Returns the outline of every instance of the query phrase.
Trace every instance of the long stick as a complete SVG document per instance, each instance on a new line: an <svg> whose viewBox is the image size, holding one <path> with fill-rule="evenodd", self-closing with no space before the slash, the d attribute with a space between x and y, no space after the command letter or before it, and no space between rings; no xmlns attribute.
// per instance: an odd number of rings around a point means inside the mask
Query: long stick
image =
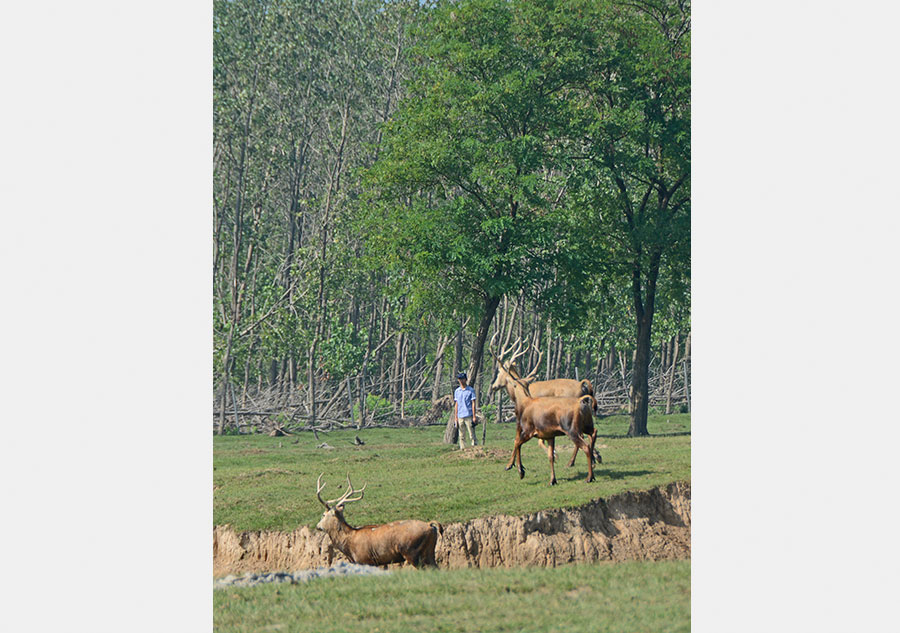
<svg viewBox="0 0 900 633"><path fill-rule="evenodd" d="M238 415L238 411L232 381L229 380L229 385L231 392L234 410L235 416L235 422L236 428L240 433L240 425Z"/></svg>

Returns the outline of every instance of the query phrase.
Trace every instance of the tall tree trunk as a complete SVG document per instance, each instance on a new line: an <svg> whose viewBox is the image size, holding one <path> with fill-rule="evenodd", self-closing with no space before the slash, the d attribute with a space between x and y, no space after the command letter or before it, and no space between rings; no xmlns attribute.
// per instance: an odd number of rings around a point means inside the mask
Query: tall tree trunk
<svg viewBox="0 0 900 633"><path fill-rule="evenodd" d="M360 375L357 379L358 381L358 386L357 390L359 415L357 423L357 429L361 429L365 422L366 408L365 391L366 371L365 364Z"/></svg>
<svg viewBox="0 0 900 633"><path fill-rule="evenodd" d="M462 343L463 329L461 324L456 336L454 364L453 365L453 376L454 380L456 376L461 370L462 362L462 354L463 348ZM455 384L451 380L451 385Z"/></svg>
<svg viewBox="0 0 900 633"><path fill-rule="evenodd" d="M250 129L254 108L260 64L257 64L249 93L250 97L247 113L244 122L239 161L237 192L234 215L235 219L232 233L232 255L230 267L231 303L231 310L230 321L222 364L223 371L222 380L222 397L220 403L220 412L218 434L224 433L225 421L225 414L227 403L226 386L230 383L233 360L231 355L236 327L240 317L242 286L239 290L238 275L238 265L243 233L243 219L245 186L244 181L247 163L247 151L250 139ZM252 253L252 244L250 249Z"/></svg>
<svg viewBox="0 0 900 633"><path fill-rule="evenodd" d="M268 384L270 391L277 385L277 377L278 368L277 361L274 357L269 360L269 379Z"/></svg>
<svg viewBox="0 0 900 633"><path fill-rule="evenodd" d="M671 354L671 362L668 380L666 400L666 414L671 414L672 410L672 395L674 383L674 377L677 370L677 364L679 348L679 336L676 332L673 348Z"/></svg>
<svg viewBox="0 0 900 633"><path fill-rule="evenodd" d="M315 364L316 350L318 342L318 335L316 335L312 342L309 350L307 371L308 389L308 407L310 418L310 425L315 425L316 421L316 399L315 376Z"/></svg>
<svg viewBox="0 0 900 633"><path fill-rule="evenodd" d="M444 351L449 339L441 335L439 337L436 355L436 364L432 389L431 399L433 403L440 398L440 380L442 372Z"/></svg>
<svg viewBox="0 0 900 633"><path fill-rule="evenodd" d="M632 437L649 435L647 428L647 421L649 401L648 374L650 355L650 345L652 321L654 313L655 293L661 255L658 251L654 251L651 255L646 285L646 295L642 296L640 264L635 263L632 279L632 289L636 315L637 345L635 352L632 386L632 416L627 436Z"/></svg>
<svg viewBox="0 0 900 633"><path fill-rule="evenodd" d="M353 403L354 399L353 394L353 390L351 378L350 379L349 374L346 378L346 384L348 399L348 412L347 417L352 424L353 420Z"/></svg>
<svg viewBox="0 0 900 633"><path fill-rule="evenodd" d="M556 349L554 371L554 378L560 378L561 368L562 370L563 346L563 341L561 336L557 336L556 345Z"/></svg>
<svg viewBox="0 0 900 633"><path fill-rule="evenodd" d="M546 334L546 380L552 379L552 349L551 351L552 343L552 333L550 321L548 319Z"/></svg>
<svg viewBox="0 0 900 633"><path fill-rule="evenodd" d="M401 353L399 365L400 369L400 413L401 421L405 416L406 391L407 387L406 383L407 365L406 359L408 352L408 336L402 334L403 344L401 347Z"/></svg>
<svg viewBox="0 0 900 633"><path fill-rule="evenodd" d="M388 318L387 311L387 298L384 297L381 303L379 333L378 341L384 341L387 335L387 322ZM385 360L383 351L379 350L376 356L379 369L378 377L378 395L384 398L384 385L382 379L384 372L384 364Z"/></svg>
<svg viewBox="0 0 900 633"><path fill-rule="evenodd" d="M391 366L391 371L389 379L389 398L393 411L396 412L396 408L399 398L398 388L399 386L399 378L400 360L402 351L403 339L403 334L401 330L398 334L395 345L395 354L393 362Z"/></svg>
<svg viewBox="0 0 900 633"><path fill-rule="evenodd" d="M484 345L488 332L501 299L501 297L490 297L485 300L483 308L483 315L481 320L473 343L472 352L468 373L468 384L474 385L480 371L483 357Z"/></svg>

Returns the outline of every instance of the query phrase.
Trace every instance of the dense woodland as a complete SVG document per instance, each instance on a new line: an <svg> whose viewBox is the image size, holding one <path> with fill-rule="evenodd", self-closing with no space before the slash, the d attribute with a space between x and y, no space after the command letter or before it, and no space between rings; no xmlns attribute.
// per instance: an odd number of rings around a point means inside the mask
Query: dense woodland
<svg viewBox="0 0 900 633"><path fill-rule="evenodd" d="M487 346L496 331L504 342L520 337L531 349L520 365L531 370L540 355L539 378L570 377L592 379L602 408L632 412L631 435L645 434L648 406L687 410L690 404L690 3L671 0L485 0L421 3L415 0L217 0L214 4L214 424L218 433L276 424L306 428L335 424L407 423L423 415L433 401L453 391L456 371L467 371L489 419L496 419L501 394L487 395L496 368Z"/></svg>

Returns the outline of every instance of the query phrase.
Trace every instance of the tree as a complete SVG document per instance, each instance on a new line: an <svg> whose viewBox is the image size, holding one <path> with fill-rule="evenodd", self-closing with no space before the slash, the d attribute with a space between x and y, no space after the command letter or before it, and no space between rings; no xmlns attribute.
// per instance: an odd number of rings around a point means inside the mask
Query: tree
<svg viewBox="0 0 900 633"><path fill-rule="evenodd" d="M689 274L690 242L690 4L673 0L649 0L640 2L608 2L597 6L588 24L593 37L573 42L572 46L585 46L589 59L584 82L578 89L579 98L569 101L568 136L573 158L582 161L577 181L581 203L594 210L589 226L597 228L592 241L600 246L605 258L596 262L597 271L629 287L636 338L636 357L632 388L632 415L629 436L647 435L648 381L652 328L657 302L661 271L668 271L672 285Z"/></svg>
<svg viewBox="0 0 900 633"><path fill-rule="evenodd" d="M564 72L571 67L545 52L549 36L557 27L552 10L501 0L477 0L439 8L421 35L422 44L412 50L412 64L419 69L408 87L408 95L385 127L385 150L368 174L370 212L365 227L370 236L369 250L383 254L383 265L392 272L394 282L410 297L410 309L419 314L471 315L476 327L468 373L473 384L482 366L484 342L502 296L539 285L554 245L556 214L563 181L554 167L550 133L559 109L559 91L573 79Z"/></svg>

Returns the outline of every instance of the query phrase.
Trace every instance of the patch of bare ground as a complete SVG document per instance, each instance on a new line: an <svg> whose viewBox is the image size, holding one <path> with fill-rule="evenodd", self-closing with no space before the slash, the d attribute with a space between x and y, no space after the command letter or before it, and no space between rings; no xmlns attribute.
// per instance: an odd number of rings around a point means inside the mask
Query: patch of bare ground
<svg viewBox="0 0 900 633"><path fill-rule="evenodd" d="M451 452L446 454L450 459L508 459L511 453L509 449L492 448L486 449L480 445L473 447L468 447L461 450Z"/></svg>
<svg viewBox="0 0 900 633"><path fill-rule="evenodd" d="M551 567L578 562L685 559L690 557L691 487L689 482L677 482L645 491L626 492L573 508L548 510L516 517L504 515L478 518L465 522L445 525L436 547L436 563L442 568L545 566ZM332 546L328 536L304 526L291 532L271 531L253 531L237 533L228 525L214 527L213 536L214 576L277 571L293 571L329 566L346 558Z"/></svg>

